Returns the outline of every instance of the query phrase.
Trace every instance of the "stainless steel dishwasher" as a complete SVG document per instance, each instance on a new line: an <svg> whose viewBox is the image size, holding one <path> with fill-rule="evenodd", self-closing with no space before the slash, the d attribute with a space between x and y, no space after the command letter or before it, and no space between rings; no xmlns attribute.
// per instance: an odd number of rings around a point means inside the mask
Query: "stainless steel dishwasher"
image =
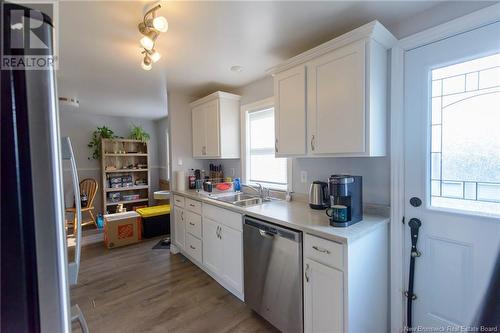
<svg viewBox="0 0 500 333"><path fill-rule="evenodd" d="M246 216L244 226L244 283L245 301L248 305L282 332L303 332L302 256L302 233L269 223L261 220Z"/></svg>

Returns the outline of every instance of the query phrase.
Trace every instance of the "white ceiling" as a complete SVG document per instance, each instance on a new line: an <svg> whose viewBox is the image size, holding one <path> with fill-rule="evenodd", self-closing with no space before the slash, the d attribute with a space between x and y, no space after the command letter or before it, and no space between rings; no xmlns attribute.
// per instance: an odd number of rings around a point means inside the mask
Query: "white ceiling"
<svg viewBox="0 0 500 333"><path fill-rule="evenodd" d="M176 91L196 98L217 90L234 90L264 76L265 70L284 60L374 19L378 20L397 35L405 21L411 21L416 15L427 12L438 3L433 1L303 2L200 2L178 1L161 2L163 7L160 11L169 21L169 31L158 38L157 47L163 57L148 73L140 68L141 59L138 41L141 36L137 29L137 25L145 11L154 2L134 1L60 1L59 41L60 45L60 69L58 73L60 96L79 97L81 112L149 118L159 118L166 115L166 91ZM241 65L245 69L239 73L228 70L232 65ZM483 7L490 3L471 2L468 6Z"/></svg>

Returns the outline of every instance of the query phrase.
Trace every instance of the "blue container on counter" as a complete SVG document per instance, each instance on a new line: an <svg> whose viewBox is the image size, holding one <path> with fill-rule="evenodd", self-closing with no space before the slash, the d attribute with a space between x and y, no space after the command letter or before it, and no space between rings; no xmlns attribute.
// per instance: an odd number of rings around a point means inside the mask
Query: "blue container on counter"
<svg viewBox="0 0 500 333"><path fill-rule="evenodd" d="M241 185L240 180L239 178L235 178L233 181L234 191L240 191L241 189Z"/></svg>

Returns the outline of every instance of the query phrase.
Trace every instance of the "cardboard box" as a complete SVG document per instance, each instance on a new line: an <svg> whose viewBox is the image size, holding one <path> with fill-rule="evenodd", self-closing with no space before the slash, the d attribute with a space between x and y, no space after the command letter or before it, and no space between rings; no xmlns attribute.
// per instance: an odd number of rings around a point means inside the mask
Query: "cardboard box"
<svg viewBox="0 0 500 333"><path fill-rule="evenodd" d="M105 245L109 248L113 248L127 245L139 242L141 239L141 216L135 211L104 215L104 239Z"/></svg>

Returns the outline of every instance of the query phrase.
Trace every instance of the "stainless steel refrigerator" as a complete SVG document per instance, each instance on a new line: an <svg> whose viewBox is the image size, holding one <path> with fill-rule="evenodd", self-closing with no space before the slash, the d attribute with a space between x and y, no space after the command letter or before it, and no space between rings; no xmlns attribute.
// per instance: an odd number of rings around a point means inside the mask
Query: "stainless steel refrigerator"
<svg viewBox="0 0 500 333"><path fill-rule="evenodd" d="M69 138L60 139L55 73L53 69L2 69L1 74L1 242L1 313L0 332L71 332L71 319L78 318L78 307L70 307L69 287L77 282L79 264L81 232L78 233L75 262L68 264L64 217L64 205L61 164L63 158L70 160L76 206L79 212L80 198L78 188L78 176ZM8 12L14 9L28 13L27 8L2 2L2 43L14 43L16 38L22 38L21 34L8 34L10 18ZM50 17L41 15L38 31L49 44L46 54L52 55L53 26ZM17 50L22 55L24 50ZM82 217L78 214L79 223Z"/></svg>

